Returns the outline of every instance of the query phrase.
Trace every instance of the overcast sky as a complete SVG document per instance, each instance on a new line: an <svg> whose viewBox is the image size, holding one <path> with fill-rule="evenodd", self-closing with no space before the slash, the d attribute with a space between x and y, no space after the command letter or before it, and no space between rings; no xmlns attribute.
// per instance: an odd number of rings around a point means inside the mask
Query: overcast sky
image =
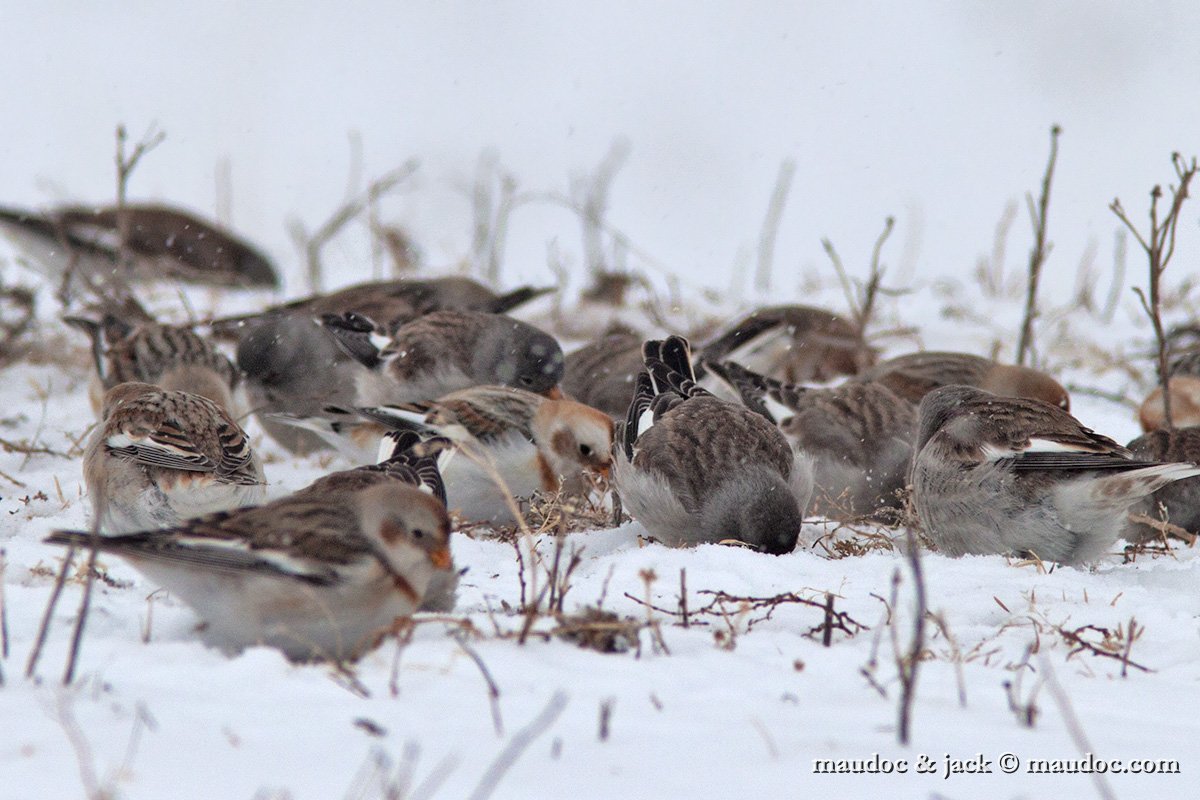
<svg viewBox="0 0 1200 800"><path fill-rule="evenodd" d="M831 236L852 268L864 262L887 214L899 221L888 259L922 277L966 271L991 247L992 232L1007 204L1036 188L1045 166L1052 122L1064 128L1051 208L1051 284L1068 288L1090 242L1107 269L1116 225L1106 205L1116 195L1141 216L1151 184L1172 179L1169 154L1200 152L1200 3L1184 2L769 3L60 2L7 0L0 32L0 98L6 125L0 140L0 204L36 206L64 199L98 202L112 198L112 128L123 120L135 135L154 125L168 136L136 174L131 193L215 212L217 163L230 163L234 225L290 267L297 261L284 227L289 215L316 224L346 195L351 130L362 136L368 177L417 156L420 176L387 212L410 227L435 265L446 265L468 252L471 213L465 193L481 150L491 147L524 189L565 190L571 176L593 169L616 138L628 140L632 153L612 188L611 220L657 261L702 283L726 287L735 264L750 262L779 162L792 158L798 166L777 249L777 271L825 267L820 237ZM545 247L552 238L578 262L578 225L565 214L528 209L513 219L505 281L546 279ZM367 277L362 251L349 241L329 254L344 280ZM1193 270L1200 259L1195 202L1179 258ZM1031 237L1023 208L1010 241L1010 264L1022 262Z"/></svg>

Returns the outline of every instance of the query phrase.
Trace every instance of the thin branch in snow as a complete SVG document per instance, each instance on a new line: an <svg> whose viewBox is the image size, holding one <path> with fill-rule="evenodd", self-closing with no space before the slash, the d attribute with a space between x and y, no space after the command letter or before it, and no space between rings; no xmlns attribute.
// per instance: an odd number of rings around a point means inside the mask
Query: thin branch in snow
<svg viewBox="0 0 1200 800"><path fill-rule="evenodd" d="M486 665L478 653L467 643L465 634L460 630L453 633L452 637L467 656L474 662L484 679L487 686L489 703L493 723L497 736L503 736L504 728L499 706L500 690Z"/></svg>
<svg viewBox="0 0 1200 800"><path fill-rule="evenodd" d="M564 691L560 690L555 692L543 710L527 725L512 735L508 743L488 767L468 800L485 800L492 795L502 778L530 745L550 728L561 714L568 702L568 696Z"/></svg>
<svg viewBox="0 0 1200 800"><path fill-rule="evenodd" d="M1062 717L1068 732L1080 755L1085 756L1096 752L1088 739L1065 691L1058 682L1048 656L1043 653L1040 658L1043 679ZM1093 770L1091 777L1098 793L1105 800L1115 800L1115 795L1104 774Z"/></svg>
<svg viewBox="0 0 1200 800"><path fill-rule="evenodd" d="M1033 348L1033 325L1038 315L1037 294L1043 265L1053 245L1046 241L1047 215L1051 186L1058 153L1058 139L1061 133L1061 127L1055 124L1051 129L1051 146L1049 159L1043 179L1039 200L1035 210L1032 197L1027 194L1027 202L1034 232L1035 242L1030 254L1027 289L1023 319L1017 348L1016 361L1017 365L1024 365Z"/></svg>
<svg viewBox="0 0 1200 800"><path fill-rule="evenodd" d="M66 580L67 575L76 554L76 548L72 545L68 549L56 578L55 583L43 614L34 643L27 662L25 673L26 678L32 678L34 674L48 635L52 618Z"/></svg>
<svg viewBox="0 0 1200 800"><path fill-rule="evenodd" d="M755 277L755 289L762 293L770 292L774 255L775 243L796 168L796 162L792 159L786 159L781 162L759 238L757 262Z"/></svg>

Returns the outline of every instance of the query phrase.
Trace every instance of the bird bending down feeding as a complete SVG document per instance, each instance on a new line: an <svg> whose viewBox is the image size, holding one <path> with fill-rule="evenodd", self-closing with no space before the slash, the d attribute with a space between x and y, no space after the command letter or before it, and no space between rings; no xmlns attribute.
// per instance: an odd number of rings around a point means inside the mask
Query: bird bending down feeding
<svg viewBox="0 0 1200 800"><path fill-rule="evenodd" d="M278 648L293 660L327 659L337 661L353 660L375 645L382 634L420 607L436 576L450 573L452 565L448 544L450 524L443 502L432 492L411 484L412 474L436 472L432 459L414 469L405 464L389 480L386 465L334 474L291 496L263 505L192 519L170 529L98 537L98 550L121 556L146 576L187 603L203 619L205 640L230 652L260 643ZM83 531L57 531L45 540L50 544L89 547L93 536Z"/></svg>
<svg viewBox="0 0 1200 800"><path fill-rule="evenodd" d="M812 490L812 467L807 457L794 452L777 427L743 405L719 399L695 385L688 341L675 335L663 340L645 342L644 355L646 370L640 374L621 437L614 465L614 480L624 506L657 539L670 546L737 540L769 553L782 554L794 549Z"/></svg>
<svg viewBox="0 0 1200 800"><path fill-rule="evenodd" d="M358 409L358 413L381 422L387 427L412 429L445 437L458 445L457 451L447 451L441 463L449 508L472 520L512 525L512 500L526 499L536 491L552 493L562 488L578 492L585 470L607 476L611 462L614 423L606 413L568 399L551 399L533 393L503 386L479 386L450 393L433 402ZM510 494L505 497L500 481ZM390 456L390 448L379 455Z"/></svg>
<svg viewBox="0 0 1200 800"><path fill-rule="evenodd" d="M814 487L809 513L847 522L869 516L883 522L898 522L912 454L912 441L916 428L916 409L881 384L851 382L825 389L788 385L729 362L705 362L708 372L734 389L746 405L777 425L796 450L813 459Z"/></svg>
<svg viewBox="0 0 1200 800"><path fill-rule="evenodd" d="M1028 367L1002 364L993 360L965 353L929 351L907 354L884 361L860 373L851 380L858 382L872 382L885 385L898 396L918 405L926 394L941 386L962 385L974 387L999 395L1040 400L1068 411L1070 406L1068 393L1057 381L1045 373Z"/></svg>
<svg viewBox="0 0 1200 800"><path fill-rule="evenodd" d="M943 553L954 557L969 554L1022 554L1072 565L1097 559L1123 534L1129 506L1172 482L1200 474L1200 467L1191 464L1143 462L1112 440L1085 427L1063 409L1035 400L1002 397L968 386L946 386L929 393L921 403L912 478L915 507L923 529Z"/></svg>
<svg viewBox="0 0 1200 800"><path fill-rule="evenodd" d="M188 518L260 502L266 494L262 467L244 431L221 406L203 397L181 391L167 391L146 383L128 382L113 387L104 396L100 422L90 439L83 457L84 479L102 532L121 533L173 526Z"/></svg>
<svg viewBox="0 0 1200 800"><path fill-rule="evenodd" d="M213 344L187 327L147 322L134 324L107 313L100 321L77 317L64 317L65 322L85 332L91 340L96 373L89 388L89 397L96 412L100 412L105 392L120 383L137 382L152 384L167 390L185 391L207 398L233 415L241 411L235 404L235 394L240 382L239 370Z"/></svg>
<svg viewBox="0 0 1200 800"><path fill-rule="evenodd" d="M555 339L537 328L504 315L475 312L441 311L422 316L397 328L390 337L384 336L373 321L358 314L328 315L322 319L341 347L362 365L356 377L356 405L367 406L426 401L459 389L488 384L511 386L538 393L553 393L563 373L563 352Z"/></svg>

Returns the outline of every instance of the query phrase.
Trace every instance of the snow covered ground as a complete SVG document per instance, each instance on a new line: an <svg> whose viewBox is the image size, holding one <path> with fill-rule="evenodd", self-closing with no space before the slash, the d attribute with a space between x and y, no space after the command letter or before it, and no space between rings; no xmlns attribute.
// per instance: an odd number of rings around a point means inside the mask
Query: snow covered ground
<svg viewBox="0 0 1200 800"><path fill-rule="evenodd" d="M612 189L609 220L639 247L630 266L683 282L676 321L733 312L765 298L846 306L817 240L828 235L860 278L884 216L897 215L897 232L884 250L888 284L913 291L884 301L874 328L887 355L922 346L1012 356L1028 232L1021 206L1008 241L1006 290L987 293L969 269L992 248L997 218L1041 179L1052 121L1065 127L1050 216L1053 241L1038 339L1042 364L1073 386L1073 412L1088 425L1123 442L1138 433L1132 408L1107 397L1140 398L1149 385L1148 330L1126 288L1142 281L1143 264L1134 249L1114 314L1104 315L1114 220L1104 206L1117 194L1138 220L1150 185L1170 178L1168 153L1197 144L1195 4L1163 3L1152 17L1133 7L1064 3L949 10L937 4L733 8L716 4L521 6L337 4L337 15L260 4L212 3L206 13L15 2L0 29L0 62L14 79L2 90L14 115L0 161L3 205L111 198L111 129L123 120L135 135L153 122L169 135L134 175L133 194L222 213L222 173L233 190L228 219L286 266L290 297L305 285L283 223L292 214L316 226L344 196L348 129L364 134L360 185L414 155L423 159L418 179L384 211L405 225L435 268L464 260L471 238L469 190L481 148L492 146L524 190L566 191L569 176L592 170L617 135L633 148ZM40 357L4 368L0 388L0 441L0 480L0 541L9 650L0 661L0 799L119 796L124 798L791 797L1001 797L1192 797L1200 719L1200 557L1194 548L1047 571L995 557L922 556L931 620L912 713L912 743L898 746L896 645L906 649L914 610L911 572L901 551L874 536L812 523L793 554L776 558L716 545L678 551L638 541L639 525L569 534L564 550L582 555L564 602L567 613L597 605L637 624L636 648L604 654L549 635L556 623L543 617L519 645L521 584L513 545L487 536L457 535L452 547L466 573L455 618L423 621L405 648L389 642L358 664L352 678L259 648L230 659L196 641L194 615L116 559L104 559L74 687L59 686L81 587L73 580L60 603L35 682L22 676L61 553L40 541L51 529L86 525L78 443L91 422L83 341L58 325L50 293L42 287ZM513 216L502 280L551 282L546 243L555 241L571 272L568 310L582 281L576 217L532 204ZM774 294L755 297L747 274L778 162L791 156L799 167L778 242ZM1102 759L1178 761L1171 774L1057 774L1030 773L1031 759L1079 760L1085 750ZM342 464L287 456L250 424L276 496ZM327 251L330 284L370 278L367 238L355 230ZM762 599L792 593L848 616L824 647L822 608L788 601L772 610L712 594ZM907 762L904 774L817 774L816 761L869 761ZM1176 287L1193 273L1198 243L1193 206L1168 283ZM196 308L248 309L267 298L188 293ZM945 774L947 762L980 756L990 774ZM33 281L0 245L4 283ZM678 620L681 570L686 570L689 627ZM1075 303L1076 283L1091 287L1096 312ZM550 325L549 300L520 315ZM156 307L183 316L175 295L165 291ZM1172 305L1173 321L1195 316L1187 300ZM1012 775L1000 771L1006 753L1019 759Z"/></svg>
<svg viewBox="0 0 1200 800"><path fill-rule="evenodd" d="M1173 759L1178 774L1106 776L1117 796L1187 796L1197 730L1200 553L1186 547L1127 563L1116 553L1092 569L1040 569L995 557L922 556L929 607L943 620L944 632L932 622L916 691L910 747L896 744L898 686L890 612L901 649L907 648L913 613L912 577L904 556L884 540L814 521L793 554L777 558L717 545L681 551L639 541L637 524L567 535L563 552L582 556L564 601L567 614L596 605L641 625L628 651L607 654L543 635L557 626L551 618L537 620L525 644L519 644L521 583L514 546L481 532L456 537L453 551L466 572L455 619L424 621L404 649L391 641L356 665L353 680L324 666L291 666L276 652L258 648L231 659L198 643L193 614L116 559L101 559L108 579L99 582L74 688L59 686L81 588L73 581L65 592L35 682L21 677L61 553L39 542L54 527L85 525L85 505L75 444L90 423L85 369L54 364L21 365L6 370L4 439L54 452L0 454L6 489L0 505L0 539L6 551L5 600L11 639L0 708L9 724L0 740L0 798L78 796L81 781L124 797L390 797L384 785L412 785L410 796L463 797L486 786L494 797L602 797L791 796L816 789L844 797L896 796L1092 796L1096 790L1087 774L1029 774L1030 759L1081 759L1065 714L1072 713L1097 759ZM944 306L980 306L978 287L964 286L951 304L934 287L886 304L879 325L921 324L925 344L953 339L964 348L984 353L996 329L1015 329L1017 303L992 299L988 326L935 313ZM1052 325L1068 327L1071 347L1056 341L1045 355L1049 363L1089 342L1118 355L1145 345L1130 303L1107 327L1078 309ZM339 462L287 456L252 426L276 495L303 485ZM1122 440L1136 433L1131 409L1077 392L1076 413L1083 421ZM865 760L876 756L908 762L903 775L814 775L816 760ZM1072 368L1066 379L1136 396L1141 388L1116 373ZM947 758L988 760L991 775L945 774ZM1132 626L1136 633L1127 661L1080 652L1070 633L1120 657ZM823 647L826 596L846 618ZM715 591L733 598L798 597L773 609L734 599L716 602ZM690 625L685 629L676 613L685 569ZM544 574L528 565L524 576L530 596L546 583ZM537 734L517 756L505 755L529 725ZM998 771L1004 753L1021 760L1014 775ZM1036 708L1031 728L1009 706ZM545 569L553 552L553 536L540 537ZM82 343L71 342L71 363L83 363ZM835 289L816 295L836 305Z"/></svg>

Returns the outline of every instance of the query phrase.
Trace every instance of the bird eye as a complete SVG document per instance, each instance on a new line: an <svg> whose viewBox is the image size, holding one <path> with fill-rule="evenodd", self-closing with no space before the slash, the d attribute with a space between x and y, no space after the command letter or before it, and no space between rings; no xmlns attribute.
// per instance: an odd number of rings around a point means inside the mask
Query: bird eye
<svg viewBox="0 0 1200 800"><path fill-rule="evenodd" d="M587 444L580 444L579 449L580 454L585 457L589 457L592 455L593 451L592 447Z"/></svg>
<svg viewBox="0 0 1200 800"><path fill-rule="evenodd" d="M420 529L415 529L411 532L415 539L420 539L424 537L424 531Z"/></svg>
<svg viewBox="0 0 1200 800"><path fill-rule="evenodd" d="M525 386L529 386L533 384L533 377L526 375L519 378L520 383Z"/></svg>

